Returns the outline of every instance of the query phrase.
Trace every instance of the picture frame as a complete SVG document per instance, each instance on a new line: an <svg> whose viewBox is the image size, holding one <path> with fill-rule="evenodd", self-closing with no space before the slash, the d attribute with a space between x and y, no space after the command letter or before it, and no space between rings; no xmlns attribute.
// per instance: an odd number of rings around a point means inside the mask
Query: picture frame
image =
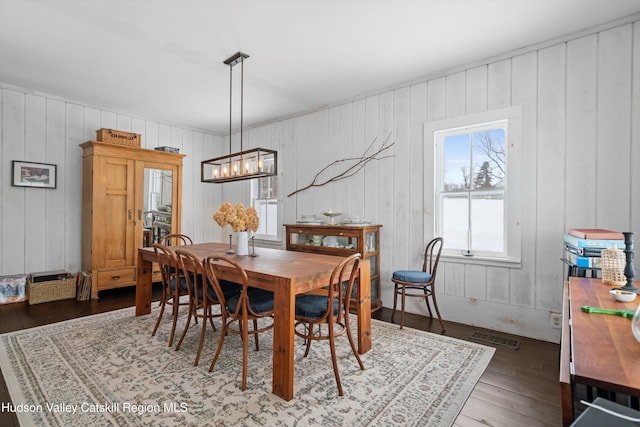
<svg viewBox="0 0 640 427"><path fill-rule="evenodd" d="M53 164L39 163L35 162L19 161L14 160L12 163L12 186L54 189L57 187L57 165Z"/></svg>

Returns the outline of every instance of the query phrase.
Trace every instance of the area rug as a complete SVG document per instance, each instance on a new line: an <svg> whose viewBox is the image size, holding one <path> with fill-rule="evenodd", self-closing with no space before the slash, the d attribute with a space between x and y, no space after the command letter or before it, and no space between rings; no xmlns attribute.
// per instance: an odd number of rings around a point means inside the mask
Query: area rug
<svg viewBox="0 0 640 427"><path fill-rule="evenodd" d="M270 332L260 334L260 351L249 351L248 390L241 392L241 339L235 335L228 336L214 371L207 372L220 333L210 330L199 367L193 366L200 326L192 326L181 349L177 351L167 346L171 319L165 317L156 336L150 337L157 313L135 318L133 307L121 310L7 334L0 335L0 367L7 383L12 403L0 403L2 410L15 412L21 425L28 426L358 426L448 426L452 424L493 355L494 349L480 344L458 340L379 321L372 320L372 350L363 355L365 370L360 370L345 338L338 340L339 365L345 396L338 396L327 342L315 342L307 359L302 357L304 348L301 341L296 342L295 371L295 398L288 403L271 393L272 340Z"/></svg>

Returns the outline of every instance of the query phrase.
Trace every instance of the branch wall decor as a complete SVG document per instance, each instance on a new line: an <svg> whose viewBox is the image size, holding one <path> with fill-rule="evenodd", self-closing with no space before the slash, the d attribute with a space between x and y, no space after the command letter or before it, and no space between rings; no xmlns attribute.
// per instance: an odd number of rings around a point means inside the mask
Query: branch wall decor
<svg viewBox="0 0 640 427"><path fill-rule="evenodd" d="M381 160L387 158L394 157L394 155L386 155L382 156L383 152L391 148L395 144L389 142L391 135L390 132L384 142L377 151L370 153L370 152L378 138L376 137L364 152L361 157L347 158L334 161L320 170L315 176L312 182L306 186L289 193L287 197L290 197L300 192L310 188L323 186L329 183L348 178L356 174L368 163L373 160ZM344 170L336 175L323 181L320 180L323 173L333 167L341 165L348 162L353 163Z"/></svg>

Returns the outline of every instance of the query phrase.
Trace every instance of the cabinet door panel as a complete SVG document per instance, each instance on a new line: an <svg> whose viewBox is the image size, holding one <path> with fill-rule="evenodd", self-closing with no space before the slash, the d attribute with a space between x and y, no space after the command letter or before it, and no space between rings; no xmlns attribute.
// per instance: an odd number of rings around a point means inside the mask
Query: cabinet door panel
<svg viewBox="0 0 640 427"><path fill-rule="evenodd" d="M93 215L99 219L95 225L110 231L102 234L101 248L103 255L102 259L104 263L103 267L110 268L133 265L134 247L133 243L135 227L134 194L134 162L130 160L104 157L100 159L104 188L103 206Z"/></svg>

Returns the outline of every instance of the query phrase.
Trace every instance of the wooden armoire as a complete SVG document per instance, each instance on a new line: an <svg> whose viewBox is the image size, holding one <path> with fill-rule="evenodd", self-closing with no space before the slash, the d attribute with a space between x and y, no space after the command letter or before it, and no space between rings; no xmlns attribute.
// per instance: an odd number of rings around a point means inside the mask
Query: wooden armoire
<svg viewBox="0 0 640 427"><path fill-rule="evenodd" d="M163 213L165 233L180 233L181 218L182 160L185 155L94 141L90 141L80 145L83 149L82 235L82 269L91 273L92 279L91 298L96 299L100 290L135 285L137 252L138 247L152 244L154 212Z"/></svg>

